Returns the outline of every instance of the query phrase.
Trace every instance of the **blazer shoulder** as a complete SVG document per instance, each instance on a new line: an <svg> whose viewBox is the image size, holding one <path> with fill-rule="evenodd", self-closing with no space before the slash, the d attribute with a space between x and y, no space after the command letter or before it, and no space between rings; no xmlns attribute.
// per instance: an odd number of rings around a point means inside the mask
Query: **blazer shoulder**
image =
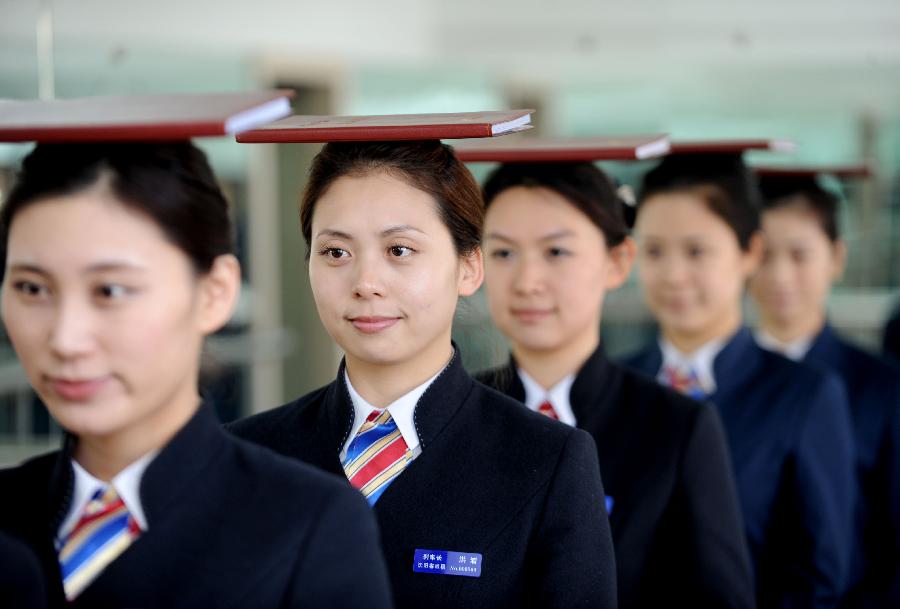
<svg viewBox="0 0 900 609"><path fill-rule="evenodd" d="M248 480L252 480L255 486L269 486L274 492L291 494L296 493L300 494L312 491L320 491L325 493L338 492L349 489L344 480L319 468L296 459L282 455L264 446L243 438L233 436L228 438L234 449L236 461L245 474Z"/></svg>
<svg viewBox="0 0 900 609"><path fill-rule="evenodd" d="M900 365L871 353L849 342L841 341L841 346L845 353L847 363L850 369L844 372L845 376L856 385L864 386L886 396L888 400L896 404L900 399Z"/></svg>
<svg viewBox="0 0 900 609"><path fill-rule="evenodd" d="M658 358L658 349L655 344L648 344L638 350L630 352L619 358L617 360L621 365L630 369L638 371L648 376L654 372L650 370L651 365L654 360Z"/></svg>
<svg viewBox="0 0 900 609"><path fill-rule="evenodd" d="M693 420L700 416L704 410L708 409L708 405L686 396L662 384L648 374L625 366L621 366L621 391L629 396L622 400L648 408L652 408L655 414L670 420L688 421Z"/></svg>
<svg viewBox="0 0 900 609"><path fill-rule="evenodd" d="M552 419L530 410L520 402L482 383L476 382L471 397L480 407L472 411L478 419L473 424L480 434L494 438L503 445L509 445L508 438L516 438L519 446L541 459L547 459L552 454L560 454L572 438L593 444L593 440L589 433Z"/></svg>
<svg viewBox="0 0 900 609"><path fill-rule="evenodd" d="M225 424L225 429L238 437L254 441L280 435L284 430L294 427L290 424L308 415L322 402L326 393L334 385L331 383L281 406Z"/></svg>
<svg viewBox="0 0 900 609"><path fill-rule="evenodd" d="M652 440L658 451L663 451L673 457L681 455L695 447L697 442L704 443L710 428L722 427L717 410L711 403L698 401L661 384L655 379L639 371L623 368L617 396L619 407L628 411L620 416L626 417L631 426L639 426L641 436L645 442ZM654 422L651 428L646 427L648 421Z"/></svg>
<svg viewBox="0 0 900 609"><path fill-rule="evenodd" d="M794 361L777 353L758 347L762 357L756 380L760 384L772 383L783 388L786 396L792 391L802 393L807 399L791 401L799 407L814 408L816 401L827 397L831 399L846 403L846 391L843 381L837 373L819 364Z"/></svg>
<svg viewBox="0 0 900 609"><path fill-rule="evenodd" d="M61 451L55 450L29 459L17 466L0 469L0 486L7 492L13 493L11 489L21 489L33 487L38 484L42 484L48 480L61 455Z"/></svg>
<svg viewBox="0 0 900 609"><path fill-rule="evenodd" d="M836 378L835 374L818 364L794 361L778 353L756 346L762 358L761 373L771 378L784 378L796 383L803 383L815 386L827 382L830 376Z"/></svg>

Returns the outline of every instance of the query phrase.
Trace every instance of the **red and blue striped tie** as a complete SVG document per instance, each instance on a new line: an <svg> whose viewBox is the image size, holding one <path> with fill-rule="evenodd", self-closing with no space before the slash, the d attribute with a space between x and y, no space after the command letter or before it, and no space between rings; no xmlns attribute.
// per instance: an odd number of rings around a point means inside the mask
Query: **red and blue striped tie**
<svg viewBox="0 0 900 609"><path fill-rule="evenodd" d="M374 505L383 492L403 470L412 458L412 454L390 414L387 410L374 410L368 417L349 446L343 464L344 471L351 484L363 493L370 505Z"/></svg>
<svg viewBox="0 0 900 609"><path fill-rule="evenodd" d="M111 485L104 489L99 489L87 504L79 521L65 540L59 553L59 559L66 598L70 601L74 599L113 561L126 550L141 533L140 527L129 513L124 503Z"/></svg>
<svg viewBox="0 0 900 609"><path fill-rule="evenodd" d="M703 389L696 371L692 368L681 369L670 366L666 366L663 371L663 376L666 384L677 391L694 399L700 400L704 400L708 398L707 392Z"/></svg>

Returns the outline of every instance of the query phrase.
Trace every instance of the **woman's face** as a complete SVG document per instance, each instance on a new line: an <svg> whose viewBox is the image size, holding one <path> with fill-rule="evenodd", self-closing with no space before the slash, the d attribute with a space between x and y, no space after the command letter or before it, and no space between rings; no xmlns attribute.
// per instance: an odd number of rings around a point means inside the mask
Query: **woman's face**
<svg viewBox="0 0 900 609"><path fill-rule="evenodd" d="M676 333L685 336L719 337L721 332L733 330L732 325L740 322L742 293L745 280L757 264L759 253L757 237L747 252L741 249L736 235L729 225L711 210L699 195L688 192L669 192L651 196L642 203L636 223L638 250L639 276L647 304L666 334Z"/></svg>
<svg viewBox="0 0 900 609"><path fill-rule="evenodd" d="M611 250L607 248L603 233L591 220L558 193L547 188L518 186L504 190L492 202L485 219L486 284L489 308L495 323L517 348L533 351L555 351L580 341L587 336L595 340L599 329L601 308L606 291L620 286L627 277L633 256L633 247L630 241Z"/></svg>
<svg viewBox="0 0 900 609"><path fill-rule="evenodd" d="M842 242L832 243L823 230L815 214L803 204L794 205L787 205L764 212L762 222L765 247L762 264L750 282L751 293L765 321L769 320L783 326L803 324L805 320L820 318L823 314L828 293L832 283L844 272L845 250Z"/></svg>
<svg viewBox="0 0 900 609"><path fill-rule="evenodd" d="M480 251L466 257L457 255L451 234L438 215L437 204L430 195L383 171L374 171L358 176L345 176L337 179L317 202L312 220L309 272L312 289L320 317L327 331L347 355L348 361L376 365L402 365L410 363L432 366L432 358L445 359L449 350L451 326L459 295L471 295L479 287L483 275Z"/></svg>
<svg viewBox="0 0 900 609"><path fill-rule="evenodd" d="M118 433L160 428L168 417L183 417L185 404L196 408L198 362L203 336L227 321L234 300L217 304L206 278L197 279L185 254L169 242L152 219L120 203L106 188L96 187L78 194L47 198L28 205L16 214L11 224L2 297L2 316L9 336L31 383L60 426L81 437L109 438Z"/></svg>

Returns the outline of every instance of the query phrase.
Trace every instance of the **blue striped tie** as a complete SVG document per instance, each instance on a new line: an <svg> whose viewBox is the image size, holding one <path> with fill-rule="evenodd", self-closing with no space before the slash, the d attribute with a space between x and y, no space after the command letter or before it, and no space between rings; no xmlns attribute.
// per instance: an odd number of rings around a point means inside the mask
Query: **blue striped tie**
<svg viewBox="0 0 900 609"><path fill-rule="evenodd" d="M140 529L113 487L98 490L87 504L79 521L64 542L59 553L59 558L66 597L70 601L74 599L114 560L125 551L140 534Z"/></svg>
<svg viewBox="0 0 900 609"><path fill-rule="evenodd" d="M403 470L413 457L395 422L387 410L375 410L367 418L350 444L343 465L345 473L351 484L365 495L370 505L374 504L389 485Z"/></svg>
<svg viewBox="0 0 900 609"><path fill-rule="evenodd" d="M691 367L682 369L670 366L666 366L663 372L665 383L677 391L694 399L702 401L707 399L708 395L702 386L695 370Z"/></svg>

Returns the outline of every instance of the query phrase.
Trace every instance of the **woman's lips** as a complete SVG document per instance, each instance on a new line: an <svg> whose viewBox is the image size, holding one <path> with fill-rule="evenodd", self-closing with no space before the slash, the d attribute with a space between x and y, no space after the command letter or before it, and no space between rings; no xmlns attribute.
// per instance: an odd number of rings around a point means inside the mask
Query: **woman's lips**
<svg viewBox="0 0 900 609"><path fill-rule="evenodd" d="M367 334L372 334L380 332L392 326L399 321L400 317L364 316L351 318L350 321L357 330Z"/></svg>
<svg viewBox="0 0 900 609"><path fill-rule="evenodd" d="M688 295L682 294L680 295L665 295L661 297L660 301L663 306L670 309L681 310L688 308L692 305L692 300Z"/></svg>
<svg viewBox="0 0 900 609"><path fill-rule="evenodd" d="M527 309L512 309L511 312L515 318L524 323L536 323L541 321L552 313L552 309L538 309L531 308Z"/></svg>
<svg viewBox="0 0 900 609"><path fill-rule="evenodd" d="M48 378L48 384L52 392L66 400L71 401L84 401L88 400L101 391L106 385L109 380L109 376L90 379L74 379Z"/></svg>

